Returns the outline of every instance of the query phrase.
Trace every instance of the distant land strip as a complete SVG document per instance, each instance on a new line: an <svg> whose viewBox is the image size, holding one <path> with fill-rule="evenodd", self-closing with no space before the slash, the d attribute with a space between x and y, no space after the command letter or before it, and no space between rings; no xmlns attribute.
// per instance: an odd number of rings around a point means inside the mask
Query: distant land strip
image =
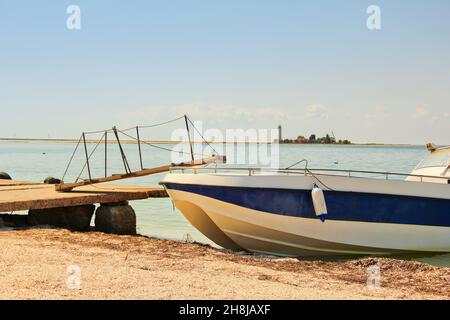
<svg viewBox="0 0 450 320"><path fill-rule="evenodd" d="M423 144L401 144L379 143L362 143L340 144L335 143L333 144L311 143L306 144L292 143L286 143L284 142L280 144L298 146L336 146L340 147L357 146L394 146L403 147L420 146ZM0 141L21 142L44 142L67 143L76 143L80 140L76 139L56 138L4 138L0 137ZM158 140L141 140L142 143L161 144L170 144L189 143L186 141L180 141ZM272 144L272 142L248 142L243 141L229 142L220 142L208 141L208 143L221 144ZM126 144L137 144L137 140L131 140L121 139L120 142ZM98 140L87 139L86 142L89 143L98 143ZM203 141L194 141L191 143L197 144L206 143ZM117 141L112 139L107 141L110 143L117 143Z"/></svg>

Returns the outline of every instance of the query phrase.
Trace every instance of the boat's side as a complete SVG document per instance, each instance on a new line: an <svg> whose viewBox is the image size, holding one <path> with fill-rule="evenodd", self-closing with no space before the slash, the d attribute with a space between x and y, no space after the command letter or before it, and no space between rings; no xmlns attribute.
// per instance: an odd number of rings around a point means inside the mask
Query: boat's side
<svg viewBox="0 0 450 320"><path fill-rule="evenodd" d="M322 223L314 214L310 191L315 180L308 176L278 176L266 177L260 176L248 177L232 176L222 177L203 175L168 175L163 182L175 203L190 221L200 213L208 218L208 233L197 225L193 223L198 229L222 246L232 248L241 247L251 251L285 255L364 254L375 254L410 251L422 251L445 252L450 251L450 200L445 197L445 190L437 190L433 184L398 181L381 181L370 179L356 179L340 177L323 177L319 179L335 191L324 191L329 213L326 222ZM407 187L401 189L406 195L397 190L396 194L372 192L381 187L380 182L385 184L384 190L389 191L405 183ZM415 192L437 194L440 198L410 195ZM348 191L356 183L361 191L356 192ZM229 181L215 186L219 179ZM225 245L223 239L227 239L233 246ZM424 190L413 190L421 185ZM448 189L447 196L450 190L447 185L439 185ZM221 232L212 232L214 228L218 228ZM192 207L186 211L187 202ZM300 188L292 188L295 184Z"/></svg>

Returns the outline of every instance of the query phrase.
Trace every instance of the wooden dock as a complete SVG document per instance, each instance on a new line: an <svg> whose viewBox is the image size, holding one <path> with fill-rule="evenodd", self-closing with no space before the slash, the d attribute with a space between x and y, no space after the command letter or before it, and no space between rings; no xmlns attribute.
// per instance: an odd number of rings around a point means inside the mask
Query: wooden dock
<svg viewBox="0 0 450 320"><path fill-rule="evenodd" d="M132 200L139 200L155 197L168 197L166 191L160 187L143 187L123 185L112 185L106 184L83 186L69 192L59 192L55 190L55 185L44 184L27 181L4 180L0 180L0 212L9 212L26 210L59 208L101 203L115 203Z"/></svg>

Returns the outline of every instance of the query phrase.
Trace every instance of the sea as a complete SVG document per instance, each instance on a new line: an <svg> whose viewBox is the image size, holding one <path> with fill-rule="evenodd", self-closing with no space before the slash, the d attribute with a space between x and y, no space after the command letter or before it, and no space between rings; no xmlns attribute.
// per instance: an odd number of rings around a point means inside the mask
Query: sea
<svg viewBox="0 0 450 320"><path fill-rule="evenodd" d="M353 170L410 173L427 154L425 146L356 145L297 145L283 144L274 146L247 144L194 144L194 153L208 155L215 149L222 154L226 154L230 162L234 162L236 166L250 167L263 165L284 168L292 165L301 160L306 159L308 168L349 169ZM85 150L83 142L78 145L72 142L40 141L0 141L0 172L6 172L16 180L42 181L49 176L60 178L64 177L64 181L71 182L78 177L84 166L87 152L90 157L90 169L92 177L98 177L125 172L123 160L117 144L108 144L106 152L104 144L87 143ZM169 198L152 198L146 200L132 201L131 204L136 211L138 233L152 237L182 241L186 239L215 246L212 242L192 227L174 206ZM144 168L149 168L189 159L189 144L146 143L141 145L142 164ZM400 258L417 260L439 266L450 267L450 254L428 254L426 255L405 255ZM122 147L127 160L132 170L138 170L141 166L138 144L123 143ZM164 173L117 182L123 184L150 186L157 186ZM81 178L87 178L87 167L82 171ZM297 167L304 167L306 162L302 162ZM105 173L105 153L106 155L107 170ZM256 153L260 157L251 157ZM179 150L174 153L169 150Z"/></svg>

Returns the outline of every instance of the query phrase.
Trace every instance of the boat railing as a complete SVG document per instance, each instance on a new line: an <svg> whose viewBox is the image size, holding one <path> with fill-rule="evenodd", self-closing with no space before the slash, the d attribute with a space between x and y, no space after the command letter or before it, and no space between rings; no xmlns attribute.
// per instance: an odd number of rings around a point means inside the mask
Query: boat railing
<svg viewBox="0 0 450 320"><path fill-rule="evenodd" d="M259 167L191 167L175 166L170 168L170 173L193 173L195 174L203 172L215 173L238 172L245 173L250 176L254 175L267 173L292 175L294 174L309 175L332 176L362 177L366 177L371 174L372 178L376 178L390 180L400 180L400 178L417 178L417 180L413 180L423 182L426 178L428 183L430 179L436 179L443 180L447 182L449 181L449 177L425 175L420 175L408 173L387 172L377 171L358 170L338 169L316 168L312 169L308 168L300 168L282 169Z"/></svg>

